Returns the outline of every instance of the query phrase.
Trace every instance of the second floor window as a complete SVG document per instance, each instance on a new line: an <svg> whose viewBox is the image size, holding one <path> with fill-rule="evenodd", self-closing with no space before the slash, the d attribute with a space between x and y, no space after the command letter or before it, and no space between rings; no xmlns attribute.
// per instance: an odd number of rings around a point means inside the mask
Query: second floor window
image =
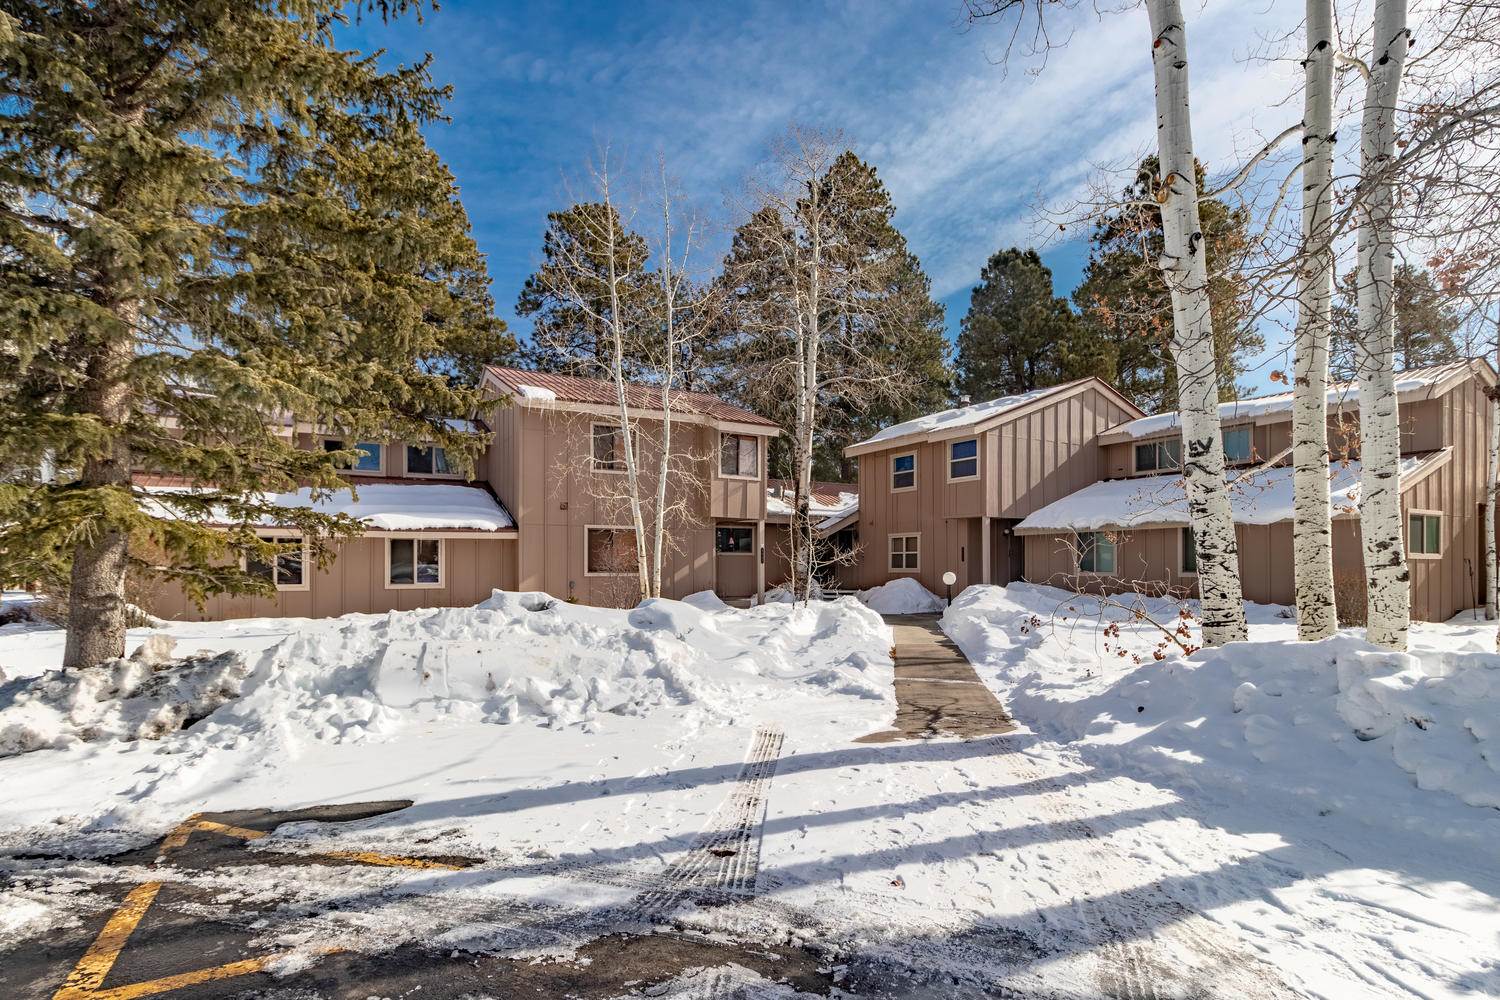
<svg viewBox="0 0 1500 1000"><path fill-rule="evenodd" d="M353 465L348 467L350 471L370 473L380 473L382 469L382 445L374 442L359 442L353 446L359 451L359 456ZM324 439L324 450L328 452L341 451L345 449L345 444L342 440L330 439Z"/></svg>
<svg viewBox="0 0 1500 1000"><path fill-rule="evenodd" d="M618 426L607 424L593 424L592 429L592 466L595 471L612 472L625 472L626 468L622 429Z"/></svg>
<svg viewBox="0 0 1500 1000"><path fill-rule="evenodd" d="M1135 445L1135 468L1137 472L1175 470L1181 467L1181 442L1179 438L1139 444Z"/></svg>
<svg viewBox="0 0 1500 1000"><path fill-rule="evenodd" d="M977 439L963 440L950 443L950 457L949 480L977 478L978 474Z"/></svg>
<svg viewBox="0 0 1500 1000"><path fill-rule="evenodd" d="M915 470L916 458L915 454L896 455L892 460L891 483L892 490L900 490L915 488Z"/></svg>
<svg viewBox="0 0 1500 1000"><path fill-rule="evenodd" d="M455 471L447 458L445 448L434 446L408 446L406 450L406 469L408 474L423 475L451 475Z"/></svg>
<svg viewBox="0 0 1500 1000"><path fill-rule="evenodd" d="M752 435L725 434L721 435L721 475L750 478L758 477L758 439Z"/></svg>
<svg viewBox="0 0 1500 1000"><path fill-rule="evenodd" d="M1247 426L1223 430L1222 436L1225 464L1242 464L1251 461L1252 455L1251 429Z"/></svg>

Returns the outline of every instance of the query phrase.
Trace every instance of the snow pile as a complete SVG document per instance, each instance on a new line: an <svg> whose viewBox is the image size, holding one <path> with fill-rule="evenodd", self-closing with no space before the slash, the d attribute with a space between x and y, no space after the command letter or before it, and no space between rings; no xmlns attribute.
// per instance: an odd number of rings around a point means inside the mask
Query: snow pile
<svg viewBox="0 0 1500 1000"><path fill-rule="evenodd" d="M82 742L155 739L189 726L238 696L249 671L244 658L235 652L193 655L181 660L160 662L160 647L152 644L148 654L114 660L88 670L51 670L27 682L16 681L0 692L0 757Z"/></svg>
<svg viewBox="0 0 1500 1000"><path fill-rule="evenodd" d="M944 610L944 601L921 585L915 578L899 577L884 584L858 593L858 599L873 611L882 614L910 614L940 612Z"/></svg>
<svg viewBox="0 0 1500 1000"><path fill-rule="evenodd" d="M690 706L715 719L733 719L754 702L787 697L790 686L814 694L831 692L865 698L889 697L888 631L878 617L851 601L805 607L778 604L739 612L702 601L650 600L629 611L576 606L539 593L496 592L479 606L349 616L298 630L262 655L264 681L213 720L249 731L263 724L285 724L322 741L345 742L389 735L406 722L440 715L462 721L507 724L528 720L555 728L582 725L593 731L611 716L645 716L665 708Z"/></svg>
<svg viewBox="0 0 1500 1000"><path fill-rule="evenodd" d="M1273 773L1290 786L1325 799L1383 792L1396 801L1415 788L1450 794L1471 806L1500 807L1500 657L1472 639L1454 642L1445 627L1415 627L1411 654L1375 650L1350 630L1321 643L1296 643L1293 624L1276 614L1281 609L1251 605L1252 640L1187 656L1171 645L1155 660L1162 634L1132 611L1099 607L1095 599L1018 583L1007 588L969 587L946 613L942 625L1018 715L1053 737L1092 744L1128 761L1133 772L1203 780L1253 784ZM1143 614L1172 628L1181 607L1165 599L1131 598ZM1121 625L1118 637L1102 631L1110 621Z"/></svg>

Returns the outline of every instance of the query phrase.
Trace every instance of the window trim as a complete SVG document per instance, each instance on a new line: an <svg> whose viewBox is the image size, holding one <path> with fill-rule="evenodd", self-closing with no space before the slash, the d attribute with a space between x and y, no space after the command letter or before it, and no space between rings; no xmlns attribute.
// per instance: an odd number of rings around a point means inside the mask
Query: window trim
<svg viewBox="0 0 1500 1000"><path fill-rule="evenodd" d="M441 589L447 586L446 573L447 556L445 539L419 533L404 533L385 537L385 557L384 590L428 590ZM416 582L416 550L414 544L413 559L413 568L414 582L405 585L391 582L392 543L396 541L411 541L416 542L425 540L438 542L438 582L432 583Z"/></svg>
<svg viewBox="0 0 1500 1000"><path fill-rule="evenodd" d="M900 493L914 491L918 488L918 453L913 450L893 454L890 456L889 475L888 485L891 493ZM912 461L912 485L900 487L895 485L895 478L897 474L896 463L900 458L910 457Z"/></svg>
<svg viewBox="0 0 1500 1000"><path fill-rule="evenodd" d="M715 556L755 556L757 546L756 529L754 524L722 523L714 525L715 535ZM743 529L749 531L751 540L749 548L741 551L725 551L718 548L718 531L727 529Z"/></svg>
<svg viewBox="0 0 1500 1000"><path fill-rule="evenodd" d="M402 453L403 471L406 477L414 478L448 480L461 480L465 477L459 472L436 473L413 472L410 468L409 449L441 449L446 451L443 446L432 443L419 443L405 442Z"/></svg>
<svg viewBox="0 0 1500 1000"><path fill-rule="evenodd" d="M946 442L948 452L947 461L947 483L958 483L975 481L981 479L981 459L980 438L977 436L970 438L953 439ZM972 458L966 458L954 459L953 454L953 449L956 445L971 442L975 444L975 452ZM955 461L962 462L973 461L975 472L971 475L955 477L952 473Z"/></svg>
<svg viewBox="0 0 1500 1000"><path fill-rule="evenodd" d="M589 425L589 457L590 471L596 474L613 475L628 475L628 464L623 457L619 460L621 467L617 469L607 468L600 465L594 450L594 445L596 440L595 429L601 427L611 428L615 431L620 448L623 454L625 448L624 435L624 428L620 423L611 421L591 421Z"/></svg>
<svg viewBox="0 0 1500 1000"><path fill-rule="evenodd" d="M360 469L354 466L338 469L339 474L344 475L373 476L381 476L385 475L388 454L390 450L389 446L384 442L374 441L354 442L353 448L357 449L363 444L370 444L379 447L379 466L376 470ZM321 440L326 451L326 445L331 442L339 443L341 451L347 438L324 436Z"/></svg>
<svg viewBox="0 0 1500 1000"><path fill-rule="evenodd" d="M1121 542L1118 537L1110 541L1114 554L1114 569L1110 571L1100 571L1096 569L1085 570L1081 565L1084 548L1081 540L1084 535L1108 536L1111 532L1103 531L1074 532L1075 572L1080 576L1107 578L1118 578L1120 574L1120 552Z"/></svg>
<svg viewBox="0 0 1500 1000"><path fill-rule="evenodd" d="M287 592L303 592L311 590L310 549L306 536L294 531L284 531L264 530L256 532L256 537L267 540L300 538L302 545L301 551L302 559L302 582L298 584L281 584L277 578L278 572L274 556L272 560L272 581L278 593ZM242 554L240 558L240 567L243 572L249 572L247 555Z"/></svg>
<svg viewBox="0 0 1500 1000"><path fill-rule="evenodd" d="M1254 464L1256 451L1254 436L1254 426L1250 424L1242 424L1233 426L1221 428L1221 446L1226 467L1235 467ZM1242 431L1246 434L1248 451L1243 459L1231 460L1228 454L1225 438L1229 433L1237 433Z"/></svg>
<svg viewBox="0 0 1500 1000"><path fill-rule="evenodd" d="M616 578L637 576L639 571L635 568L620 572L598 572L589 570L589 532L596 530L605 530L635 532L635 525L601 524L585 524L583 528L583 575L587 578Z"/></svg>
<svg viewBox="0 0 1500 1000"><path fill-rule="evenodd" d="M1181 441L1180 437L1168 437L1159 439L1132 442L1131 453L1131 476L1145 475L1182 474ZM1139 448L1148 445L1158 449L1165 445L1170 445L1173 441L1177 442L1179 454L1178 463L1175 467L1166 467L1159 465L1154 468L1142 469L1139 465Z"/></svg>
<svg viewBox="0 0 1500 1000"><path fill-rule="evenodd" d="M1186 551L1186 542L1188 534L1192 532L1191 526L1180 526L1176 529L1177 539L1177 575L1181 577L1197 577L1199 572L1196 568L1190 571L1184 568ZM1117 563L1118 561L1118 545L1117 547Z"/></svg>
<svg viewBox="0 0 1500 1000"><path fill-rule="evenodd" d="M887 553L887 569L888 573L911 574L921 573L921 532L895 532L888 534ZM916 565L908 567L896 567L892 564L895 553L891 544L898 538L916 538ZM913 554L904 552L903 556Z"/></svg>
<svg viewBox="0 0 1500 1000"><path fill-rule="evenodd" d="M735 431L719 431L719 448L714 465L716 478L727 480L758 482L762 480L761 471L763 467L762 455L764 451L761 436ZM723 448L725 438L747 438L755 441L756 453L756 471L755 475L733 474L727 474L722 471Z"/></svg>
<svg viewBox="0 0 1500 1000"><path fill-rule="evenodd" d="M1440 510L1411 508L1406 511L1404 529L1407 536L1405 540L1407 558L1428 561L1440 560L1444 558L1446 547L1446 540L1443 531L1444 512ZM1421 516L1424 520L1424 546L1425 544L1425 519L1434 518L1438 521L1439 545L1439 551L1434 553L1413 551L1410 533L1410 519L1415 516Z"/></svg>

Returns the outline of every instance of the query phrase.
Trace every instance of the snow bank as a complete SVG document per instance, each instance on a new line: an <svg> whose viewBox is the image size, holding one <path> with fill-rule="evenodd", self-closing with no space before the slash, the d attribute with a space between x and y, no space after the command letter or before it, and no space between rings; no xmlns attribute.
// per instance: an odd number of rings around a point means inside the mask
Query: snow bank
<svg viewBox="0 0 1500 1000"><path fill-rule="evenodd" d="M73 671L51 670L27 682L17 681L0 690L0 757L81 742L119 740L158 739L202 719L238 695L249 670L243 657L233 652L197 655L176 661L158 662L158 647L152 645L149 655L114 660L90 669Z"/></svg>
<svg viewBox="0 0 1500 1000"><path fill-rule="evenodd" d="M1397 784L1454 796L1468 805L1500 808L1500 658L1475 640L1454 640L1447 626L1417 626L1410 654L1377 650L1352 629L1321 643L1295 642L1293 624L1272 607L1250 605L1253 640L1183 657L1172 647L1160 663L1153 658L1160 634L1129 612L1107 608L1102 616L1096 600L1045 587L1021 585L968 588L944 615L943 626L1017 714L1055 737L1093 743L1130 756L1131 768L1203 781L1204 761L1249 783L1272 772L1318 796L1346 797L1351 776L1362 793ZM1169 601L1139 598L1140 611L1174 626L1181 607ZM1118 638L1101 631L1109 621L1121 624Z"/></svg>
<svg viewBox="0 0 1500 1000"><path fill-rule="evenodd" d="M873 611L883 614L909 614L939 612L944 610L944 601L930 592L914 578L902 577L858 594L858 599Z"/></svg>

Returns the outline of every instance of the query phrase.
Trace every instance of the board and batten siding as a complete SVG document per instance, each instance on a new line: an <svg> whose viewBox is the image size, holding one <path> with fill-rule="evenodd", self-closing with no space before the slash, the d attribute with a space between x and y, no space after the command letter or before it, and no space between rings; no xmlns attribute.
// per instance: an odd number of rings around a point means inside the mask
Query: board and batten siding
<svg viewBox="0 0 1500 1000"><path fill-rule="evenodd" d="M200 610L177 585L163 582L136 600L156 617L178 621L209 621L253 617L285 617L328 618L356 612L371 613L432 607L469 607L489 597L495 589L516 590L514 538L459 538L443 536L443 587L391 588L386 587L386 536L366 536L339 544L335 560L321 570L308 565L309 585L305 590L280 590L275 597L221 595L208 598Z"/></svg>

